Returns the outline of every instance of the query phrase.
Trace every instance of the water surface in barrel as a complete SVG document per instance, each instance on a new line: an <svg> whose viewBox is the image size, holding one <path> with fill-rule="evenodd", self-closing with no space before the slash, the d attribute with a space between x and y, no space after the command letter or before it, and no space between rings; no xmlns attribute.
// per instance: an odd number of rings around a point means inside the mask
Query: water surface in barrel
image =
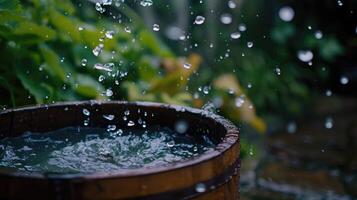
<svg viewBox="0 0 357 200"><path fill-rule="evenodd" d="M26 132L22 136L14 138L6 138L0 141L0 168L13 169L20 171L30 172L53 173L81 173L108 172L123 169L130 169L159 166L189 158L214 148L213 143L208 139L204 137L194 137L187 134L182 134L165 127L158 126L145 129L141 129L108 131L107 129L95 128L69 127L45 133L38 133Z"/></svg>

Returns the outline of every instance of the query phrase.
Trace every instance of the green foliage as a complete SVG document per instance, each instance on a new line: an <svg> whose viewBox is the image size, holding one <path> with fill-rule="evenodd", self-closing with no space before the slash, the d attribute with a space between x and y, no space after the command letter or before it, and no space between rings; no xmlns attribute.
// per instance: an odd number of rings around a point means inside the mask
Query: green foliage
<svg viewBox="0 0 357 200"><path fill-rule="evenodd" d="M18 1L0 0L0 58L1 62L0 66L1 78L0 93L5 94L0 97L0 105L15 106L27 104L83 99L104 99L109 98L103 94L109 87L115 92L112 98L121 99L127 99L127 92L121 92L130 89L123 82L133 82L140 79L151 80L158 76L158 66L160 62L152 62L155 60L159 60L173 56L171 52L149 31L144 28L140 22L131 23L132 34L123 31L127 25L114 22L95 11L94 4L86 1L76 2L76 6L69 0L62 1L56 0L38 1L40 0ZM111 73L93 69L95 62L104 64L109 62L116 65ZM92 50L101 43L105 46L98 57L93 55ZM115 31L112 39L105 37L105 31ZM128 7L124 13L135 15ZM97 81L100 74L106 79L101 82ZM83 59L87 60L84 67L81 63ZM146 72L150 72L148 78Z"/></svg>

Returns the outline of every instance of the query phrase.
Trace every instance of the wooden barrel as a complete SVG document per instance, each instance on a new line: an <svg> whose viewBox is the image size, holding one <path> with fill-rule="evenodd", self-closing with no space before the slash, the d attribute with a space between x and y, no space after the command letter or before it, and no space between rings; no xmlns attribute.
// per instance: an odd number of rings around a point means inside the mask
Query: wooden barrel
<svg viewBox="0 0 357 200"><path fill-rule="evenodd" d="M185 120L189 126L187 131L191 134L205 134L213 141L217 143L216 149L185 160L167 165L150 168L131 169L112 172L105 172L89 174L59 174L27 173L0 169L0 199L71 199L75 200L82 199L139 199L143 200L172 199L218 200L220 199L235 200L239 198L239 142L238 129L228 121L219 116L209 112L186 107L144 102L136 102L132 103L116 101L104 102L92 101L74 102L28 107L4 111L0 113L0 138L20 136L24 131L45 132L69 126L83 126L83 122L87 116L83 115L82 110L86 107L91 113L89 123L89 127L106 127L109 123L102 116L106 114L116 115L115 120L109 122L120 127L126 127L126 122L122 119L126 110L130 110L130 119L135 120L141 119L146 121L147 126L157 125L173 127L178 120Z"/></svg>

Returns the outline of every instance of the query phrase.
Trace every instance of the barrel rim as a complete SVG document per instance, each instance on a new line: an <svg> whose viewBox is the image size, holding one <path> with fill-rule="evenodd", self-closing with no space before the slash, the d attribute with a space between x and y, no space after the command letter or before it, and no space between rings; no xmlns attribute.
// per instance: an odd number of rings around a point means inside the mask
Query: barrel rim
<svg viewBox="0 0 357 200"><path fill-rule="evenodd" d="M59 102L52 104L42 104L9 109L0 112L0 116L7 114L12 114L16 112L60 107L77 106L99 106L104 104L111 105L109 104L129 105L143 107L155 107L155 109L173 109L179 112L184 112L195 115L200 115L205 118L209 118L213 120L223 127L226 131L225 135L221 142L216 146L214 150L205 152L196 156L180 161L154 167L148 167L133 169L121 169L120 171L104 172L97 172L85 174L77 173L79 174L58 174L50 173L50 174L34 172L23 172L0 169L0 177L29 178L45 180L53 179L56 180L60 179L63 180L85 180L108 179L128 178L151 175L161 173L168 172L201 164L215 159L224 155L224 153L233 147L239 140L239 129L230 121L217 114L203 110L186 106L177 105L162 103L143 101L135 101L131 102L127 101L114 101L92 100L88 101L79 101Z"/></svg>

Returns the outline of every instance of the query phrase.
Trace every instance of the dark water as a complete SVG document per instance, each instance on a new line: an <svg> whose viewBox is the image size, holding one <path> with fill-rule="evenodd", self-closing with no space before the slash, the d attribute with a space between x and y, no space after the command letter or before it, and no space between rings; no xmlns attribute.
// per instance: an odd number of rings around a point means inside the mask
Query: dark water
<svg viewBox="0 0 357 200"><path fill-rule="evenodd" d="M68 127L66 128L46 133L32 133L28 132L17 138L7 138L0 141L0 168L7 168L29 172L62 173L83 173L104 172L125 169L132 169L144 167L153 167L183 160L199 154L214 148L213 144L205 138L205 141L188 135L178 133L168 128L159 127L155 127L143 130L121 130L114 132L109 132L105 129L91 128Z"/></svg>

